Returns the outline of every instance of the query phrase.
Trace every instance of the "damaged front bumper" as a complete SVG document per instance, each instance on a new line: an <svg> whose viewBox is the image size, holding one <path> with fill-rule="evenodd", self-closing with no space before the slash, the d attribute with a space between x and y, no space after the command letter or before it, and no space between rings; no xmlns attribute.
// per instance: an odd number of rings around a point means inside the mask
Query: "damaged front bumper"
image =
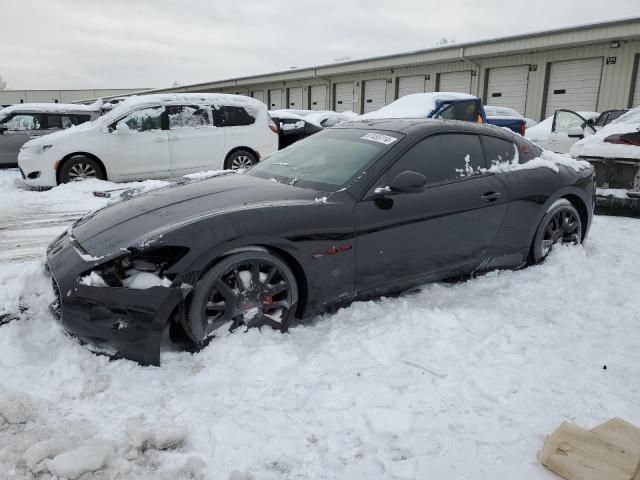
<svg viewBox="0 0 640 480"><path fill-rule="evenodd" d="M640 160L628 159L617 159L586 157L580 158L591 163L594 168L596 180L596 206L605 209L620 209L640 212Z"/></svg>
<svg viewBox="0 0 640 480"><path fill-rule="evenodd" d="M179 286L173 287L156 286L139 290L124 287L92 286L81 284L79 279L101 263L99 259L86 261L72 243L68 235L62 235L47 248L47 265L52 275L57 297L56 301L51 305L51 309L66 331L99 352L133 360L143 365L160 365L160 346L164 328L178 305L183 301L185 290Z"/></svg>

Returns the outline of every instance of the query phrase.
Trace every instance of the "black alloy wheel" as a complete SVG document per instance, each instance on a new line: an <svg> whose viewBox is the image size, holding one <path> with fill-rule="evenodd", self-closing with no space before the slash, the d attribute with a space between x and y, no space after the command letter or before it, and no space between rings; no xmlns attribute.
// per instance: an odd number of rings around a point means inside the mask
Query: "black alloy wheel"
<svg viewBox="0 0 640 480"><path fill-rule="evenodd" d="M538 263L544 260L552 250L555 245L560 244L580 244L582 241L582 224L580 216L578 212L568 199L561 199L553 203L542 221L535 236L532 254L534 263Z"/></svg>
<svg viewBox="0 0 640 480"><path fill-rule="evenodd" d="M238 150L230 155L227 160L225 164L225 168L233 170L239 170L248 168L257 163L257 159L255 155L249 151L243 150Z"/></svg>
<svg viewBox="0 0 640 480"><path fill-rule="evenodd" d="M289 267L279 258L267 252L251 251L228 256L216 265L198 282L189 309L187 330L194 341L200 342L216 333L235 330L240 327L249 328L267 326L285 332L289 324L289 316L297 301L297 286L295 277Z"/></svg>
<svg viewBox="0 0 640 480"><path fill-rule="evenodd" d="M78 156L80 157L74 157L64 163L60 173L60 183L75 182L93 178L100 179L104 179L104 175L101 167L96 161L90 158Z"/></svg>

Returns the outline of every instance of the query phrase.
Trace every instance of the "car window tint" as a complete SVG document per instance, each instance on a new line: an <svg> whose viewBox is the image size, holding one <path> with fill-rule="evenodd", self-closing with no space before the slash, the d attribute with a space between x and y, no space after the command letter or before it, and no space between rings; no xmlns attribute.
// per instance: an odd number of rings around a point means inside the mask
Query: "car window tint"
<svg viewBox="0 0 640 480"><path fill-rule="evenodd" d="M91 117L88 115L70 115L66 118L68 118L72 125L77 125L90 121ZM69 127L65 127L63 128L67 128Z"/></svg>
<svg viewBox="0 0 640 480"><path fill-rule="evenodd" d="M226 127L250 125L255 122L255 118L246 111L243 107L235 106L221 106L216 108L214 114L214 121L216 126Z"/></svg>
<svg viewBox="0 0 640 480"><path fill-rule="evenodd" d="M507 162L511 162L515 157L516 149L513 143L499 138L482 135L482 140L486 161L489 166L496 164Z"/></svg>
<svg viewBox="0 0 640 480"><path fill-rule="evenodd" d="M424 139L407 151L390 169L385 180L390 181L397 175L405 170L413 171L423 174L427 179L427 184L436 184L483 173L486 167L481 144L478 136L471 134L439 134Z"/></svg>
<svg viewBox="0 0 640 480"><path fill-rule="evenodd" d="M213 124L210 106L193 106L181 105L179 106L171 106L167 107L168 121L170 130L187 129L208 127L212 127Z"/></svg>
<svg viewBox="0 0 640 480"><path fill-rule="evenodd" d="M135 111L130 113L119 121L117 123L126 125L131 131L143 132L157 130L161 129L161 117L165 109L164 107L152 107Z"/></svg>
<svg viewBox="0 0 640 480"><path fill-rule="evenodd" d="M8 130L13 131L35 130L39 130L44 128L43 116L40 114L16 114L10 119L6 123Z"/></svg>
<svg viewBox="0 0 640 480"><path fill-rule="evenodd" d="M473 100L474 101L467 101L457 102L451 105L443 111L439 113L439 117L445 119L466 121L473 122L477 121L478 114L477 101Z"/></svg>

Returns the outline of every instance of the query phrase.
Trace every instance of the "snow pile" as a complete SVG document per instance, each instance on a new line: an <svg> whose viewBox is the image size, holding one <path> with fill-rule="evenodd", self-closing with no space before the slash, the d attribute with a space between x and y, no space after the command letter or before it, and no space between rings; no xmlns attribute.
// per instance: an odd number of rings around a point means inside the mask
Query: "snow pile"
<svg viewBox="0 0 640 480"><path fill-rule="evenodd" d="M581 156L588 157L619 158L635 159L640 160L640 146L608 143L604 141L609 135L629 133L640 131L640 107L631 110L604 127L594 134L586 137L580 140L573 145L570 152L572 156L577 157Z"/></svg>
<svg viewBox="0 0 640 480"><path fill-rule="evenodd" d="M453 92L436 92L432 93L419 93L407 95L402 97L388 105L383 107L378 110L361 115L356 120L380 119L393 118L427 118L435 109L438 101L462 99L471 99L478 98L468 94Z"/></svg>
<svg viewBox="0 0 640 480"><path fill-rule="evenodd" d="M535 460L545 436L564 419L592 427L615 415L640 425L640 399L637 394L640 332L637 321L640 299L629 286L637 283L640 252L637 248L640 222L629 218L596 217L586 246L557 248L544 264L519 271L494 272L462 283L433 284L398 297L357 303L282 334L264 328L217 337L200 353L164 351L162 368L142 367L127 361L96 356L65 334L47 311L53 293L41 260L0 267L0 305L12 310L21 304L28 310L14 312L17 319L0 327L0 367L2 387L0 402L0 472L10 472L18 478L80 473L79 479L242 479L467 478L544 480L550 476Z"/></svg>

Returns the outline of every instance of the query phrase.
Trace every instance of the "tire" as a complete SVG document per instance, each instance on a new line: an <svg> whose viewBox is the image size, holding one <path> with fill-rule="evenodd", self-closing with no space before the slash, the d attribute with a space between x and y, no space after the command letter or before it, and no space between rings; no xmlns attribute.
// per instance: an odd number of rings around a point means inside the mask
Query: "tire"
<svg viewBox="0 0 640 480"><path fill-rule="evenodd" d="M550 206L542 220L535 234L531 251L531 263L536 264L541 263L549 254L552 250L554 245L561 244L581 244L583 228L579 213L569 200L565 199L559 199Z"/></svg>
<svg viewBox="0 0 640 480"><path fill-rule="evenodd" d="M83 156L75 156L65 162L60 171L60 183L65 183L93 178L104 180L107 178L106 177L101 166L96 160Z"/></svg>
<svg viewBox="0 0 640 480"><path fill-rule="evenodd" d="M269 252L257 251L249 251L232 255L224 258L210 269L196 284L189 306L185 331L196 344L202 344L210 337L223 332L232 331L240 327L248 328L268 326L285 333L287 330L297 303L298 295L297 283L294 274L283 260Z"/></svg>
<svg viewBox="0 0 640 480"><path fill-rule="evenodd" d="M229 155L225 163L225 169L238 170L247 168L258 163L258 160L254 153L247 150L237 150Z"/></svg>

